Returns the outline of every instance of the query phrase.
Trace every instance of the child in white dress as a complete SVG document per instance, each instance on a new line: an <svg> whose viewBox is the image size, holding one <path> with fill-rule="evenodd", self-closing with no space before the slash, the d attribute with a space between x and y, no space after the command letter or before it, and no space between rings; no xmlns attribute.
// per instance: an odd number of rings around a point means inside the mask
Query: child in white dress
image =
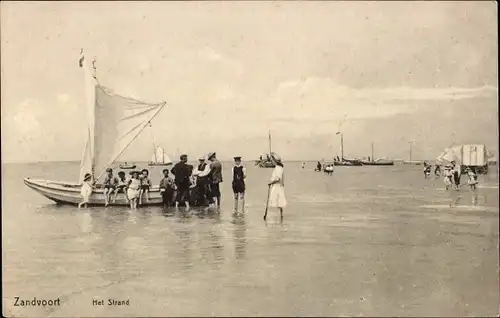
<svg viewBox="0 0 500 318"><path fill-rule="evenodd" d="M130 204L131 209L136 209L140 193L141 182L139 179L139 172L137 171L133 171L129 173L132 175L130 176L132 176L128 183L128 187L127 194Z"/></svg>
<svg viewBox="0 0 500 318"><path fill-rule="evenodd" d="M89 202L90 196L92 193L93 189L92 180L91 182L92 176L88 173L86 173L84 177L83 183L81 188L81 192L80 194L82 198L82 202L78 203L78 208L81 208L84 204L86 208L87 207Z"/></svg>
<svg viewBox="0 0 500 318"><path fill-rule="evenodd" d="M469 168L467 168L467 174L469 178L468 181L469 186L472 192L476 190L476 186L478 183L477 179L477 175L475 171L475 169Z"/></svg>
<svg viewBox="0 0 500 318"><path fill-rule="evenodd" d="M271 153L271 158L274 162L276 166L273 171L270 181L268 184L270 188L269 191L269 198L268 207L275 207L279 209L280 213L281 221L283 218L283 209L287 206L287 202L286 197L284 185L284 167L279 156L275 152ZM263 219L266 220L267 214L267 209Z"/></svg>

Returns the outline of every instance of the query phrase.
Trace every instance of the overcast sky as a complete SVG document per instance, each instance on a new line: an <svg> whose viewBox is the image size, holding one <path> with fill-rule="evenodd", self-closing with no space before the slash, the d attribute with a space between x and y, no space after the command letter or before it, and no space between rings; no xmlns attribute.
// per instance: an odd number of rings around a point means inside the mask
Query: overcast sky
<svg viewBox="0 0 500 318"><path fill-rule="evenodd" d="M1 1L2 160L10 161L80 160L84 144L85 120L83 75L78 63L80 49L84 47L87 57L96 57L99 81L119 94L153 102L166 100L169 106L154 119L152 131L144 131L121 160L149 160L151 156L151 133L172 157L179 151L194 157L214 150L224 159L240 154L245 159L254 159L267 150L267 128L273 131L273 148L286 159L320 159L339 154L339 137L334 135L339 129L344 132L345 154L349 157L370 155L371 142L375 143L376 156L408 158L408 141L413 141L413 158L435 158L442 149L453 143L485 143L496 152L498 139L497 24L497 4L493 2L375 2L140 2L72 2L38 3Z"/></svg>

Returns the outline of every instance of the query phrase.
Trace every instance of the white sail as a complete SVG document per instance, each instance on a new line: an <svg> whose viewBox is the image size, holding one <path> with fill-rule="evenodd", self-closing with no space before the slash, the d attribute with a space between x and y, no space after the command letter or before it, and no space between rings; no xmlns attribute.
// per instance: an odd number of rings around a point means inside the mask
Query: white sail
<svg viewBox="0 0 500 318"><path fill-rule="evenodd" d="M169 156L165 153L164 152L163 163L166 164L171 164L173 163Z"/></svg>
<svg viewBox="0 0 500 318"><path fill-rule="evenodd" d="M88 166L92 167L91 172L94 176L95 180L99 180L106 168L113 164L126 149L137 137L148 124L153 117L164 107L165 103L155 104L149 104L114 94L99 84L94 80L92 84L94 88L94 103L87 105L90 107L89 114L93 114L93 119L89 123L90 156L84 155L81 166L81 175L88 172ZM85 72L86 78L93 75L88 72ZM87 79L87 83L92 82Z"/></svg>
<svg viewBox="0 0 500 318"><path fill-rule="evenodd" d="M164 152L162 148L158 146L156 148L156 163L163 163L163 154Z"/></svg>
<svg viewBox="0 0 500 318"><path fill-rule="evenodd" d="M89 173L93 176L93 171L94 137L95 113L95 96L96 88L98 85L87 62L84 57L83 51L82 49L79 62L79 66L84 70L84 78L87 116L87 133L84 151L81 161L80 168L79 182L82 182L85 174Z"/></svg>

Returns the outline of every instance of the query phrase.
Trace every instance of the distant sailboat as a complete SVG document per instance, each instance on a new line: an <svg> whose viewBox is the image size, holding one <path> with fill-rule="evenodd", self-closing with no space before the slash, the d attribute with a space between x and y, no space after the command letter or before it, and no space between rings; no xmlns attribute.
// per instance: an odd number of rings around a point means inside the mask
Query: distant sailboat
<svg viewBox="0 0 500 318"><path fill-rule="evenodd" d="M409 144L409 161L403 161L403 164L422 165L422 161L412 160L412 142L408 142Z"/></svg>
<svg viewBox="0 0 500 318"><path fill-rule="evenodd" d="M361 162L363 165L370 166L390 166L394 165L394 162L391 160L377 159L376 161L374 158L374 143L372 143L371 148L371 158L368 159L370 160L361 160Z"/></svg>
<svg viewBox="0 0 500 318"><path fill-rule="evenodd" d="M170 165L173 163L170 158L164 151L160 146L156 146L152 156L152 161L147 164L150 166L163 166Z"/></svg>
<svg viewBox="0 0 500 318"><path fill-rule="evenodd" d="M111 167L147 126L151 121L164 107L166 103L151 104L118 95L101 85L85 61L82 49L79 65L84 70L86 87L88 120L86 132L87 136L80 167L80 175L78 183L58 181L24 178L25 185L53 201L62 204L77 204L81 202L80 191L85 174L90 173L96 184L89 200L89 205L105 206L105 201L102 184L97 183L104 175L107 168ZM158 187L152 187L150 191L150 200L143 205L163 205L161 195ZM118 195L116 202L109 204L125 206L129 204L124 195Z"/></svg>
<svg viewBox="0 0 500 318"><path fill-rule="evenodd" d="M336 135L339 135L340 133L341 141L341 157L336 160L333 161L334 166L362 166L362 164L360 160L354 159L346 159L344 156L343 136L344 135L340 132L337 132Z"/></svg>
<svg viewBox="0 0 500 318"><path fill-rule="evenodd" d="M169 156L165 153L164 149L157 145L154 138L152 133L151 133L153 144L153 149L152 160L147 164L150 166L165 166L173 164ZM150 127L152 127L151 125L150 123Z"/></svg>

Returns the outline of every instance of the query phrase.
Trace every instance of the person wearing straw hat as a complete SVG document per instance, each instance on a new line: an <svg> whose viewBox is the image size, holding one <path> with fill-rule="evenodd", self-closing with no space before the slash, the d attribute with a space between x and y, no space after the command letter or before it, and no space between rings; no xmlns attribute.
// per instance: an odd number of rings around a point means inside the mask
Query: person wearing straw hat
<svg viewBox="0 0 500 318"><path fill-rule="evenodd" d="M275 164L276 166L273 171L270 180L268 184L269 188L268 199L268 204L265 211L264 220L266 220L267 214L267 207L275 207L279 209L280 213L281 220L283 220L283 209L286 207L287 203L284 185L284 166L282 162L281 157L272 151L271 155L271 159Z"/></svg>
<svg viewBox="0 0 500 318"><path fill-rule="evenodd" d="M210 205L221 207L220 206L221 200L220 185L223 181L222 172L222 167L221 163L217 160L216 156L216 152L210 152L207 156L208 160L211 161L210 166L210 175L211 183L210 183L212 199L214 203Z"/></svg>
<svg viewBox="0 0 500 318"><path fill-rule="evenodd" d="M238 213L238 205L240 198L242 202L242 212L244 212L245 204L245 200L244 196L246 188L245 182L246 176L246 169L241 163L241 157L237 155L234 159L235 164L232 169L233 179L232 183L232 187L234 195L234 213Z"/></svg>
<svg viewBox="0 0 500 318"><path fill-rule="evenodd" d="M206 204L206 200L207 201L212 204L212 199L210 193L210 188L209 181L210 183L209 175L211 170L209 165L206 163L204 155L199 158L199 165L194 168L192 175L195 177L198 197L197 205L201 206Z"/></svg>
<svg viewBox="0 0 500 318"><path fill-rule="evenodd" d="M141 182L139 178L140 172L138 171L131 171L130 173L131 177L128 182L128 185L127 194L130 204L131 209L136 209L138 200L140 194Z"/></svg>
<svg viewBox="0 0 500 318"><path fill-rule="evenodd" d="M80 194L82 198L82 202L78 203L78 208L81 208L84 204L86 208L88 205L90 196L94 188L92 184L92 177L90 173L85 173Z"/></svg>
<svg viewBox="0 0 500 318"><path fill-rule="evenodd" d="M142 199L145 193L146 198L146 202L149 202L149 193L152 183L150 179L149 178L149 171L146 169L142 169L139 178L141 185L139 199L139 205L142 205Z"/></svg>

